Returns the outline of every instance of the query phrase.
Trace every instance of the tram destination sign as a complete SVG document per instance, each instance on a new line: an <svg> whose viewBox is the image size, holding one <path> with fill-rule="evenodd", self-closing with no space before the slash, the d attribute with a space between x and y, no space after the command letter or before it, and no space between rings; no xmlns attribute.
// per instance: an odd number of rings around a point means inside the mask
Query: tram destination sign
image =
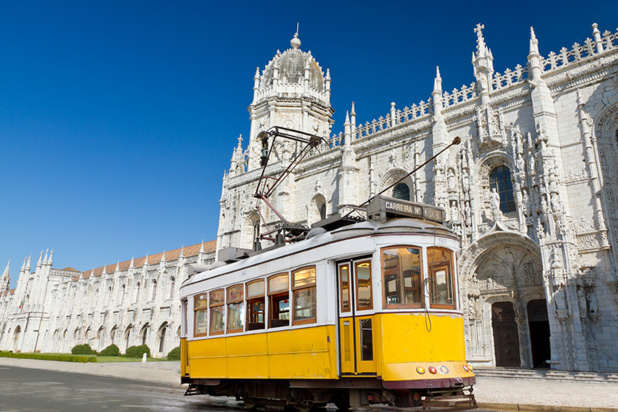
<svg viewBox="0 0 618 412"><path fill-rule="evenodd" d="M383 220L388 216L410 217L412 218L429 220L434 222L443 223L445 219L445 213L443 209L424 204L411 202L380 195L371 200L367 207L367 213L369 218L377 218Z"/></svg>

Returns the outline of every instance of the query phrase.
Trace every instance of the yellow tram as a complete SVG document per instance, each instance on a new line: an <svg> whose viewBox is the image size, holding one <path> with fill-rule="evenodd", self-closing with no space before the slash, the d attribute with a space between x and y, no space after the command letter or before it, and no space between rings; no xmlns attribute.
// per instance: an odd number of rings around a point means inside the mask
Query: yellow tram
<svg viewBox="0 0 618 412"><path fill-rule="evenodd" d="M442 224L444 211L430 206L378 196L367 206L367 221L328 219L297 242L250 253L225 265L216 264L208 270L193 274L182 284L181 382L189 384L188 394L205 394L236 397L250 406L291 405L302 411L331 402L342 408L382 403L400 406L456 405L475 407L472 389L475 379L472 369L465 361L463 318L456 266L457 237Z"/></svg>

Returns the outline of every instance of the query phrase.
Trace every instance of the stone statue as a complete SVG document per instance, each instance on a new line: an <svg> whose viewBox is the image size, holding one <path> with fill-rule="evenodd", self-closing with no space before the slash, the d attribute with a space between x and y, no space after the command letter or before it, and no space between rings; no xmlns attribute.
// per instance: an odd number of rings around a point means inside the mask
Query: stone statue
<svg viewBox="0 0 618 412"><path fill-rule="evenodd" d="M521 172L525 170L525 163L523 157L521 153L518 153L517 158L517 170Z"/></svg>
<svg viewBox="0 0 618 412"><path fill-rule="evenodd" d="M594 294L590 291L586 294L586 298L588 303L588 315L592 318L596 317L598 314L598 309L597 300Z"/></svg>
<svg viewBox="0 0 618 412"><path fill-rule="evenodd" d="M525 189L526 188L522 189L522 207L524 215L529 216L530 212L530 201L527 190Z"/></svg>
<svg viewBox="0 0 618 412"><path fill-rule="evenodd" d="M457 189L457 187L455 175L453 169L449 169L448 172L447 182L448 186L448 191L451 192L455 192Z"/></svg>
<svg viewBox="0 0 618 412"><path fill-rule="evenodd" d="M566 311L567 307L566 304L566 300L565 293L562 286L560 286L555 290L554 295L555 306L557 311Z"/></svg>
<svg viewBox="0 0 618 412"><path fill-rule="evenodd" d="M530 151L529 154L529 160L528 158L529 166L529 172L533 177L536 173L535 164L535 160L534 156Z"/></svg>
<svg viewBox="0 0 618 412"><path fill-rule="evenodd" d="M587 300L584 292L582 288L578 288L577 292L578 304L581 316L587 314Z"/></svg>
<svg viewBox="0 0 618 412"><path fill-rule="evenodd" d="M500 197L496 190L496 188L492 188L492 191L490 197L490 207L494 221L501 221L502 219L502 212L500 209Z"/></svg>

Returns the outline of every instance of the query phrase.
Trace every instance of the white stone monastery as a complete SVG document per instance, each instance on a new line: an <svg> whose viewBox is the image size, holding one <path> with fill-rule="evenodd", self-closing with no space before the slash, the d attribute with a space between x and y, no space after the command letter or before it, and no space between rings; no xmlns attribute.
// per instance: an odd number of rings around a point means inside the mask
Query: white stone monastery
<svg viewBox="0 0 618 412"><path fill-rule="evenodd" d="M164 357L180 343L180 313L179 286L187 278L190 264L214 264L215 240L178 249L81 272L71 268L52 269L52 252L41 252L35 271L31 272L31 256L25 259L20 271L16 289L8 290L10 261L0 279L0 349L25 352L70 352L75 345L87 343L98 352L113 343L123 352L130 346L147 344L153 357Z"/></svg>
<svg viewBox="0 0 618 412"><path fill-rule="evenodd" d="M501 74L493 70L493 57L478 24L476 28L477 44L471 60L475 82L449 92L443 91L438 70L431 98L401 109L392 103L390 112L374 121L357 122L353 103L341 133L331 134L333 109L330 104L330 72L325 73L310 52L302 52L297 34L288 50L279 53L254 77L253 100L249 108L251 125L247 148L239 137L229 172L224 176L216 251L230 247L252 249L256 235L268 229L260 221L260 213L272 229L281 220L267 208L258 206L253 196L261 173L259 133L277 125L321 136L326 140L303 159L270 199L287 220L307 225L360 204L420 166L459 135L463 141L389 191L393 197L438 205L447 211L448 223L460 236L459 273L464 310L468 361L478 366L551 367L555 369L606 372L618 372L618 48L618 32L601 32L594 23L591 39L542 57L532 29L528 59ZM33 274L26 259L15 290L8 290L8 265L0 284L0 350L68 352L75 344L88 342L97 350L115 342L122 350L145 341L158 357L178 345L179 312L178 285L188 276L189 264L214 262L215 241L83 272L51 269L51 255L41 258ZM276 175L288 167L300 147L289 140L276 145L266 173Z"/></svg>

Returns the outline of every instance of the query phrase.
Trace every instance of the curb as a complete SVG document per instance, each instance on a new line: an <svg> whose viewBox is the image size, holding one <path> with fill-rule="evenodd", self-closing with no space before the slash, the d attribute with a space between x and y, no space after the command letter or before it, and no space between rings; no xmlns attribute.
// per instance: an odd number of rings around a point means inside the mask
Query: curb
<svg viewBox="0 0 618 412"><path fill-rule="evenodd" d="M497 403L483 402L477 402L478 408L481 409L486 409L509 412L513 411L520 412L618 412L618 408L592 407L560 406L549 405L519 404Z"/></svg>

